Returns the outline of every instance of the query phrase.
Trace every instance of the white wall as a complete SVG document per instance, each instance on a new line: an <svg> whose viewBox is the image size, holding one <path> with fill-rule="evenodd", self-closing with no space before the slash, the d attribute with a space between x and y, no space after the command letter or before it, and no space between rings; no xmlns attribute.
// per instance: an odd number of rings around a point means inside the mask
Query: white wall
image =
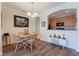
<svg viewBox="0 0 79 59"><path fill-rule="evenodd" d="M0 55L2 55L2 41L1 34L2 36L1 27L1 2L0 4Z"/></svg>
<svg viewBox="0 0 79 59"><path fill-rule="evenodd" d="M23 27L14 27L14 15L23 16L23 17L27 17L26 13L19 10L13 9L11 6L11 8L3 5L2 8L2 32L4 33L8 32L6 33L10 33L11 37L11 43L13 43L14 42L13 35L14 34L18 32L22 32L21 31L23 32L26 27L25 28ZM29 19L29 27L26 28L29 28L30 32L34 32L35 31L34 22L35 22L34 19L30 18Z"/></svg>
<svg viewBox="0 0 79 59"><path fill-rule="evenodd" d="M30 27L29 26L30 32L35 32L35 18L31 18L30 16L30 20L29 24L30 23L29 25Z"/></svg>
<svg viewBox="0 0 79 59"><path fill-rule="evenodd" d="M77 39L78 37L77 46L77 51L79 51L79 3L77 3L77 31L78 29L77 34Z"/></svg>
<svg viewBox="0 0 79 59"><path fill-rule="evenodd" d="M36 38L40 39L40 18L38 16L35 20L35 31L38 35L38 37Z"/></svg>
<svg viewBox="0 0 79 59"><path fill-rule="evenodd" d="M76 45L77 41L77 31L75 30L48 30L48 20L47 16L52 13L59 10L63 9L76 8L77 8L77 7L76 3L72 3L74 2L70 3L65 3L54 8L52 8L48 10L47 10L44 12L40 13L40 36L41 40L48 41L46 42L51 42L51 40L49 38L50 33L52 36L54 33L63 35L64 34L65 34L67 42L69 43L67 43L68 45L66 46L74 49L78 48L77 47L77 43ZM41 22L44 21L46 22L46 27L41 27Z"/></svg>

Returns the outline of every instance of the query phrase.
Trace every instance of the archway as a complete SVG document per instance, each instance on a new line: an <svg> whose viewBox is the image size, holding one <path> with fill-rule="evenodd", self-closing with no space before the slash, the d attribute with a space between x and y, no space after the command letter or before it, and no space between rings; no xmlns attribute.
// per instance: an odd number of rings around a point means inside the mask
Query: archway
<svg viewBox="0 0 79 59"><path fill-rule="evenodd" d="M60 30L58 29L63 30L76 30L76 21L77 23L76 15L76 11L78 10L74 9L70 8L72 9L62 9L52 13L48 15L48 29Z"/></svg>

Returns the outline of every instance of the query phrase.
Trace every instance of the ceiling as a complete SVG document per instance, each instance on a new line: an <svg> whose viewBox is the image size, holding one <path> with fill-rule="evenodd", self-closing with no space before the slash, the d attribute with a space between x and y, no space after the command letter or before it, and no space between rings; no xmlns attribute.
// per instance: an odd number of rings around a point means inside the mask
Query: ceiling
<svg viewBox="0 0 79 59"><path fill-rule="evenodd" d="M63 2L34 2L33 5L33 11L32 8L32 3L30 2L3 2L2 4L3 6L7 6L11 8L12 8L26 12L37 12L38 13L46 10L57 6L58 5L65 3Z"/></svg>
<svg viewBox="0 0 79 59"><path fill-rule="evenodd" d="M61 9L63 10L59 10L49 15L48 17L53 18L57 18L65 16L74 15L76 15L76 9Z"/></svg>

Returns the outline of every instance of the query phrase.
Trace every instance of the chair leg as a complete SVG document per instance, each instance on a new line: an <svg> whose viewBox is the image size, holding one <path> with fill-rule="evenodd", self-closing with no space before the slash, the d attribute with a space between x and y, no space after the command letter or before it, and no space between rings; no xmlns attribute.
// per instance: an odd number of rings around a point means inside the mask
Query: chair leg
<svg viewBox="0 0 79 59"><path fill-rule="evenodd" d="M16 44L15 50L14 54L15 52L15 55L18 47L18 44Z"/></svg>
<svg viewBox="0 0 79 59"><path fill-rule="evenodd" d="M24 49L25 48L26 50L25 42L22 43Z"/></svg>
<svg viewBox="0 0 79 59"><path fill-rule="evenodd" d="M31 53L32 51L32 42L31 44Z"/></svg>
<svg viewBox="0 0 79 59"><path fill-rule="evenodd" d="M23 45L25 49L26 49L26 48L28 45L28 43L24 42Z"/></svg>
<svg viewBox="0 0 79 59"><path fill-rule="evenodd" d="M35 41L34 45L35 43L36 49L37 47L37 43Z"/></svg>
<svg viewBox="0 0 79 59"><path fill-rule="evenodd" d="M28 43L26 43L25 45L27 48L28 44Z"/></svg>
<svg viewBox="0 0 79 59"><path fill-rule="evenodd" d="M35 41L34 43L36 48L38 48L38 43Z"/></svg>

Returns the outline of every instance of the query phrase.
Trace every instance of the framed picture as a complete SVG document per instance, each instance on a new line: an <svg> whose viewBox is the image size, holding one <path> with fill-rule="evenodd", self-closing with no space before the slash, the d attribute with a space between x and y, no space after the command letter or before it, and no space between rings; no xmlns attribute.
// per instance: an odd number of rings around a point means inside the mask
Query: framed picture
<svg viewBox="0 0 79 59"><path fill-rule="evenodd" d="M45 21L42 22L42 27L45 27Z"/></svg>
<svg viewBox="0 0 79 59"><path fill-rule="evenodd" d="M29 19L28 18L15 15L14 16L14 27L29 27Z"/></svg>

